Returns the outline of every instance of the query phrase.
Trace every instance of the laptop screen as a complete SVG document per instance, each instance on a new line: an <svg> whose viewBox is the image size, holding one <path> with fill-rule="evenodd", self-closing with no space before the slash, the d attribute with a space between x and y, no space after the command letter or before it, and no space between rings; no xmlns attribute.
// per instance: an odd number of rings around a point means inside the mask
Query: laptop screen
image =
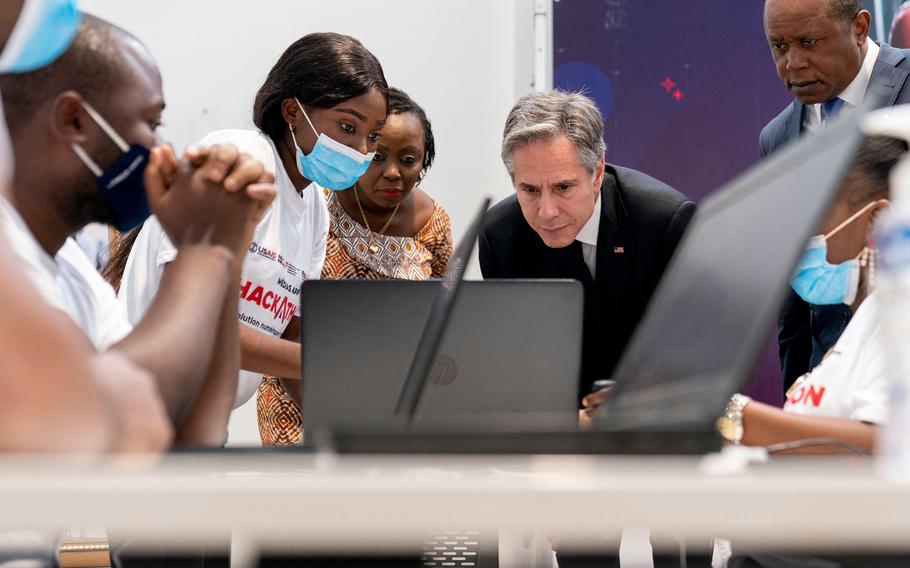
<svg viewBox="0 0 910 568"><path fill-rule="evenodd" d="M742 388L776 319L794 268L810 235L824 216L861 141L857 126L860 112L856 112L826 130L803 140L744 174L704 202L698 210L615 371L616 386L607 407L608 421L629 421L631 427L713 421L731 394ZM622 414L622 408L635 409Z"/></svg>
<svg viewBox="0 0 910 568"><path fill-rule="evenodd" d="M490 203L490 197L483 199L481 205L472 222L450 259L442 284L438 292L403 386L396 407L396 414L412 420L424 390L429 373L435 359L452 311L467 263L473 251L486 212Z"/></svg>

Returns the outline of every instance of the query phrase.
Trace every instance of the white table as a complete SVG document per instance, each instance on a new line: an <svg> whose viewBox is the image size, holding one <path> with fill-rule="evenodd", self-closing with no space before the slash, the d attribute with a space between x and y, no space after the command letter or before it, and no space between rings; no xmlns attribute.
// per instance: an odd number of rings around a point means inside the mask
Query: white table
<svg viewBox="0 0 910 568"><path fill-rule="evenodd" d="M500 457L364 457L296 454L224 455L172 455L157 465L143 463L78 464L51 459L7 458L0 460L0 530L27 528L54 530L70 525L97 526L142 535L146 542L175 549L208 541L220 543L231 530L236 541L274 551L409 551L437 528L474 528L518 536L525 531L564 533L564 541L592 545L628 526L650 527L653 532L703 542L717 535L752 548L840 551L910 551L910 484L881 478L868 463L853 459L788 458L730 473L708 473L706 464L696 458L637 458L574 456Z"/></svg>

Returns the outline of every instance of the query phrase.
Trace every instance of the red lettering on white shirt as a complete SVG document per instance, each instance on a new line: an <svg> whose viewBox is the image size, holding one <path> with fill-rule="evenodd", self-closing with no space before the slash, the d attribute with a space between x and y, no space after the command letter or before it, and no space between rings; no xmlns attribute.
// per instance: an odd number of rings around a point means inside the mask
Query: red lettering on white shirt
<svg viewBox="0 0 910 568"><path fill-rule="evenodd" d="M252 281L247 281L240 287L240 299L250 302L269 311L276 320L286 323L296 314L297 309L297 305L291 301L286 296L267 289L260 285L253 287Z"/></svg>
<svg viewBox="0 0 910 568"><path fill-rule="evenodd" d="M819 407L826 391L826 386L810 385L800 387L789 399L788 402L793 405L799 404L801 402L806 405L810 404L814 407Z"/></svg>
<svg viewBox="0 0 910 568"><path fill-rule="evenodd" d="M253 291L246 299L248 301L254 303L258 306L261 306L261 304L263 293L263 288L261 285L256 287Z"/></svg>

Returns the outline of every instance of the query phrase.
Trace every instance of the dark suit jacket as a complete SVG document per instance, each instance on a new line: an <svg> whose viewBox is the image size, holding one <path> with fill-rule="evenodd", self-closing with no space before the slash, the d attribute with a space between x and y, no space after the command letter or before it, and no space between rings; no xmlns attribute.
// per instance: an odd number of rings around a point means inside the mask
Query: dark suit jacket
<svg viewBox="0 0 910 568"><path fill-rule="evenodd" d="M883 44L880 48L879 56L875 63L866 94L875 93L882 98L881 107L910 103L910 87L907 80L910 75L910 49L899 49ZM789 142L801 137L803 117L808 107L795 100L763 128L760 135L760 147L762 159L768 156Z"/></svg>
<svg viewBox="0 0 910 568"><path fill-rule="evenodd" d="M596 278L592 279L583 257L579 241L561 249L548 248L523 217L515 194L493 206L486 215L479 245L480 264L484 278L570 278L582 281L585 293L582 376L579 388L580 397L589 394L593 380L609 377L695 210L695 204L671 187L641 172L607 164L601 188L601 213L597 245Z"/></svg>
<svg viewBox="0 0 910 568"><path fill-rule="evenodd" d="M785 390L797 378L815 366L838 339L852 316L850 309L847 305L824 306L811 306L791 291L780 314L778 330L779 351ZM910 103L910 50L893 48L883 43L873 69L866 95L873 93L882 98L881 107ZM791 141L801 137L803 120L807 107L795 100L764 127L760 135L761 158L767 157Z"/></svg>

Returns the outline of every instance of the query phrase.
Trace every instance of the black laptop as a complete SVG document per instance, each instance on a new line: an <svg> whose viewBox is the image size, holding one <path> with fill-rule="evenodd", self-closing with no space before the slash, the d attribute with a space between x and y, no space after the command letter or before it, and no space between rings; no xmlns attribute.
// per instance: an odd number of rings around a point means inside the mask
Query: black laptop
<svg viewBox="0 0 910 568"><path fill-rule="evenodd" d="M713 425L731 395L744 388L777 318L780 306L789 288L789 280L807 242L826 213L863 138L858 129L859 111L835 125L798 143L771 160L762 163L709 198L699 208L614 372L615 386L596 423L605 430L713 431Z"/></svg>
<svg viewBox="0 0 910 568"><path fill-rule="evenodd" d="M582 338L583 292L580 282L569 280L504 280L492 282L464 281L412 420L415 428L435 419L452 423L462 420L475 424L510 416L516 420L538 420L545 414L552 425L570 429L577 421L577 396ZM303 391L304 441L309 444L325 428L394 416L414 356L442 281L366 280L317 280L304 283L302 290Z"/></svg>

